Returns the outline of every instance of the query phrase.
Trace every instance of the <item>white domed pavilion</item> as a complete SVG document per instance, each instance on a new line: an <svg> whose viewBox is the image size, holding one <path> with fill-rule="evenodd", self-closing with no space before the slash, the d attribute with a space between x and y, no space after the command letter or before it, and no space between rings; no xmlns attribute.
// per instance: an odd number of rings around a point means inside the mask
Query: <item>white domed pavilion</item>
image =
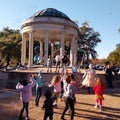
<svg viewBox="0 0 120 120"><path fill-rule="evenodd" d="M66 15L62 12L59 11L53 8L48 8L37 12L32 16L24 21L21 26L22 38L22 46L21 59L21 63L24 64L26 63L26 41L29 40L29 55L28 64L30 68L33 64L33 45L34 41L39 41L40 47L40 56L41 60L43 57L45 62L46 61L48 57L48 43L52 44L51 45L51 55L53 58L54 50L54 46L55 42L59 42L60 44L60 56L62 56L64 54L65 50L65 45L68 44L69 44L70 48L70 66L75 65L76 65L77 59L77 47L78 29L78 25L73 21Z"/></svg>

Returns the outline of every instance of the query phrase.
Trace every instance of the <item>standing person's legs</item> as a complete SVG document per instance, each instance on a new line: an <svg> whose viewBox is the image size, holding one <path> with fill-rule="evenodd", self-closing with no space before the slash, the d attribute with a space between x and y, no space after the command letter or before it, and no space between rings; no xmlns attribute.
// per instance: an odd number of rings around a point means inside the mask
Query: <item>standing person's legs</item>
<svg viewBox="0 0 120 120"><path fill-rule="evenodd" d="M63 81L61 81L61 89L59 98L62 100L62 97L64 92L63 85Z"/></svg>
<svg viewBox="0 0 120 120"><path fill-rule="evenodd" d="M60 61L58 61L58 73L60 70Z"/></svg>
<svg viewBox="0 0 120 120"><path fill-rule="evenodd" d="M66 63L63 63L62 68L62 70L64 73L67 68Z"/></svg>
<svg viewBox="0 0 120 120"><path fill-rule="evenodd" d="M98 104L98 99L96 99L95 108L97 108L99 103Z"/></svg>
<svg viewBox="0 0 120 120"><path fill-rule="evenodd" d="M70 109L71 111L70 116L70 120L73 120L74 118L74 99L73 101L70 97L69 102Z"/></svg>
<svg viewBox="0 0 120 120"><path fill-rule="evenodd" d="M56 103L57 103L59 95L60 95L60 92L56 92Z"/></svg>
<svg viewBox="0 0 120 120"><path fill-rule="evenodd" d="M25 107L25 102L22 102L22 108L20 112L19 119L20 120L22 119L23 114Z"/></svg>
<svg viewBox="0 0 120 120"><path fill-rule="evenodd" d="M27 103L29 102L25 103L25 107L26 113L26 117L28 120L28 109L29 103Z"/></svg>
<svg viewBox="0 0 120 120"><path fill-rule="evenodd" d="M88 87L88 93L90 93L90 87Z"/></svg>
<svg viewBox="0 0 120 120"><path fill-rule="evenodd" d="M43 118L43 120L47 120L48 115L45 111Z"/></svg>
<svg viewBox="0 0 120 120"><path fill-rule="evenodd" d="M49 72L50 66L48 64L47 68L47 72Z"/></svg>
<svg viewBox="0 0 120 120"><path fill-rule="evenodd" d="M109 76L108 83L110 88L113 88L112 82L112 78L110 77Z"/></svg>
<svg viewBox="0 0 120 120"><path fill-rule="evenodd" d="M49 115L49 119L52 120L53 120L53 113L50 113Z"/></svg>
<svg viewBox="0 0 120 120"><path fill-rule="evenodd" d="M50 72L52 72L52 65L50 65Z"/></svg>
<svg viewBox="0 0 120 120"><path fill-rule="evenodd" d="M99 99L99 109L101 112L102 108L102 99Z"/></svg>
<svg viewBox="0 0 120 120"><path fill-rule="evenodd" d="M57 72L58 66L58 61L56 61L56 71L54 72Z"/></svg>
<svg viewBox="0 0 120 120"><path fill-rule="evenodd" d="M59 99L60 98L62 101L62 95L63 97L64 90L62 89L60 93Z"/></svg>
<svg viewBox="0 0 120 120"><path fill-rule="evenodd" d="M102 105L102 99L99 99L99 105L103 106Z"/></svg>
<svg viewBox="0 0 120 120"><path fill-rule="evenodd" d="M40 97L41 97L41 93L42 89L41 87L37 87L36 94L35 105L38 106Z"/></svg>
<svg viewBox="0 0 120 120"><path fill-rule="evenodd" d="M107 76L106 77L106 78L108 85L109 88L113 88L112 81L112 75L111 77Z"/></svg>
<svg viewBox="0 0 120 120"><path fill-rule="evenodd" d="M61 116L60 119L64 120L64 116L67 111L69 107L68 100L69 99L65 98L65 107Z"/></svg>
<svg viewBox="0 0 120 120"><path fill-rule="evenodd" d="M60 92L56 92L54 95L55 100L54 101L53 106L56 107L57 107L57 104L58 98L60 94Z"/></svg>
<svg viewBox="0 0 120 120"><path fill-rule="evenodd" d="M93 88L94 87L88 87L88 93L94 93Z"/></svg>
<svg viewBox="0 0 120 120"><path fill-rule="evenodd" d="M110 88L113 88L112 78L110 78L109 81Z"/></svg>

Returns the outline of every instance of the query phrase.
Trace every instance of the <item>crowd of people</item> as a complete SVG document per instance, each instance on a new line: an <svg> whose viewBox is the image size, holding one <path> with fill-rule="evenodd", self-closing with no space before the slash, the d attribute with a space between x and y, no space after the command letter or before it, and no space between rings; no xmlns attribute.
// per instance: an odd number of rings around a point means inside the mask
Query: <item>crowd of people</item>
<svg viewBox="0 0 120 120"><path fill-rule="evenodd" d="M65 65L63 65L64 67L64 71L62 70L56 75L54 75L52 79L50 85L49 83L48 87L53 87L53 92L52 89L49 89L45 91L45 99L43 103L42 104L42 110L44 110L43 120L47 120L48 117L51 120L53 120L54 110L54 108L58 107L58 99L64 101L65 105L61 114L60 118L61 120L65 120L65 115L67 111L70 115L70 120L74 120L75 107L76 99L76 93L81 89L84 87L88 89L88 93L96 94L95 95L95 105L94 107L98 109L100 111L102 111L103 101L102 103L103 99L104 101L103 92L105 89L106 88L103 82L102 78L98 77L95 70L93 68L93 64L90 64L88 69L86 69L83 76L81 81L81 85L80 86L77 82L77 77L76 77L79 73L78 69L74 69L76 68L73 66L72 71L72 73L68 73L68 71ZM23 114L25 108L26 114L26 120L29 120L29 103L30 99L32 96L32 89L35 85L36 83L36 91L35 104L38 108L39 104L39 102L41 95L43 85L41 71L37 74L30 74L30 80L20 80L16 86L16 89L20 90L20 98L22 102L22 106L19 117L19 120L22 120L23 118ZM108 82L108 87L113 88L112 81L111 70L109 65L107 65L105 70L106 72L106 79Z"/></svg>
<svg viewBox="0 0 120 120"><path fill-rule="evenodd" d="M61 67L63 72L70 63L69 57L68 57L66 53L65 52L63 56L58 55L54 56L53 60L50 55L49 57L48 55L47 63L46 61L47 68L47 72L52 72L52 66L55 66L55 72L59 72L60 71L60 67Z"/></svg>

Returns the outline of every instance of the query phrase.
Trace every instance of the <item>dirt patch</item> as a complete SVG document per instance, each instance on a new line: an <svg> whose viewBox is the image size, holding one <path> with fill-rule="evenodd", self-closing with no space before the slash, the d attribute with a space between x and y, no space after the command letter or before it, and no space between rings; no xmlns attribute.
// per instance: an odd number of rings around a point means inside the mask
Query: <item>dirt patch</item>
<svg viewBox="0 0 120 120"><path fill-rule="evenodd" d="M94 94L87 94L87 91L84 89L79 92L79 94L76 94L77 99L77 103L75 105L75 115L74 120L119 120L120 118L120 100L119 102L120 94L120 89L107 89L104 94L105 101L104 99L103 104L103 111L101 112L94 108L95 100ZM21 107L21 102L19 98L19 92L15 90L7 90L3 89L5 90L0 90L0 120L17 120L18 118ZM40 109L43 102L44 98L44 96L42 96L39 103L39 107L37 107L34 105L35 95L34 93L33 96L30 102L29 107L29 114L30 120L42 120L44 111ZM62 112L64 107L64 103L63 101L59 101L58 106L58 108L55 108L54 111L54 119L52 120L59 120L59 118ZM66 114L65 118L68 120L70 119L69 114Z"/></svg>

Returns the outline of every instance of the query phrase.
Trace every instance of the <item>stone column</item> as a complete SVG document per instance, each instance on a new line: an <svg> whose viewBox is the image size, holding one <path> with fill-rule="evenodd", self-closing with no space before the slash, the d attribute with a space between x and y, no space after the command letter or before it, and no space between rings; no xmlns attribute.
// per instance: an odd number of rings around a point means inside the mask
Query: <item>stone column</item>
<svg viewBox="0 0 120 120"><path fill-rule="evenodd" d="M33 38L32 31L30 31L29 34L29 61L28 66L30 67L33 63Z"/></svg>
<svg viewBox="0 0 120 120"><path fill-rule="evenodd" d="M74 39L74 64L76 67L77 63L77 39Z"/></svg>
<svg viewBox="0 0 120 120"><path fill-rule="evenodd" d="M53 59L54 55L54 42L51 42L51 56Z"/></svg>
<svg viewBox="0 0 120 120"><path fill-rule="evenodd" d="M21 55L21 64L24 65L26 58L26 41L24 33L22 33L22 42Z"/></svg>
<svg viewBox="0 0 120 120"><path fill-rule="evenodd" d="M40 58L42 61L43 57L43 41L40 41Z"/></svg>
<svg viewBox="0 0 120 120"><path fill-rule="evenodd" d="M64 32L62 32L61 35L61 40L60 51L60 55L61 57L64 53L65 45L64 36Z"/></svg>
<svg viewBox="0 0 120 120"><path fill-rule="evenodd" d="M71 43L70 56L70 66L72 67L74 64L74 54L75 44L74 43L75 37L72 37Z"/></svg>
<svg viewBox="0 0 120 120"><path fill-rule="evenodd" d="M44 42L44 63L45 65L48 57L48 30L45 30L45 34L44 39L45 37Z"/></svg>

